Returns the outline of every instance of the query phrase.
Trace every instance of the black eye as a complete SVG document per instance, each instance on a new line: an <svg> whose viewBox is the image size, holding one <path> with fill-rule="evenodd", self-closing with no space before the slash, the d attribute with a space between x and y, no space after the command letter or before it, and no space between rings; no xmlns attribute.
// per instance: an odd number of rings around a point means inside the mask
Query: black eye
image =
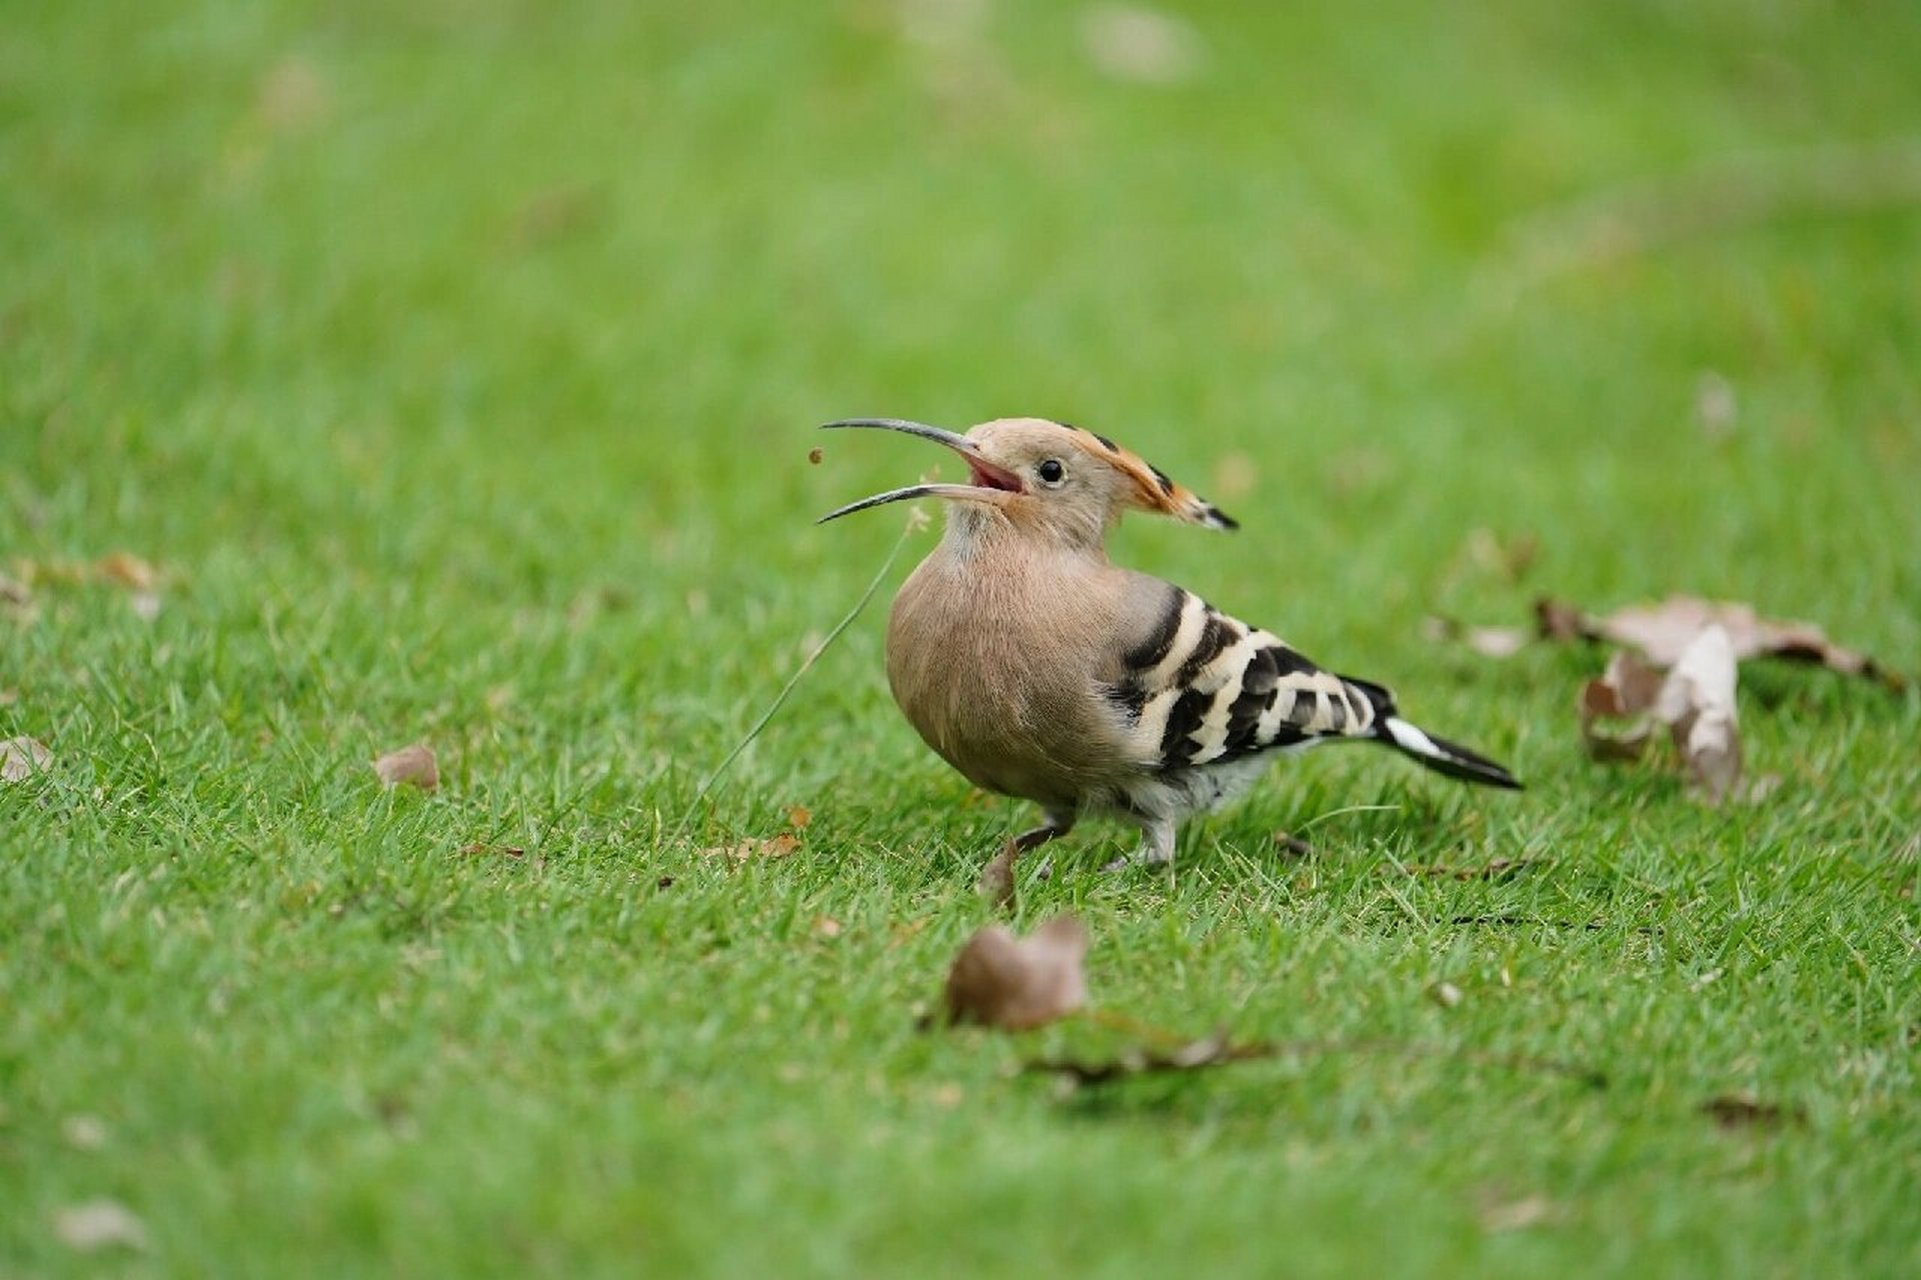
<svg viewBox="0 0 1921 1280"><path fill-rule="evenodd" d="M1059 460L1049 459L1042 462L1037 469L1037 474L1042 481L1050 484L1057 483L1063 479L1065 472L1063 465Z"/></svg>

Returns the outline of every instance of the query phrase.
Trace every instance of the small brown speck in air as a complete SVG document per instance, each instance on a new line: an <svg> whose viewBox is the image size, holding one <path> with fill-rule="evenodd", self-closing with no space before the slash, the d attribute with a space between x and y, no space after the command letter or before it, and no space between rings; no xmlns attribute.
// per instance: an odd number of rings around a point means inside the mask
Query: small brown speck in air
<svg viewBox="0 0 1921 1280"><path fill-rule="evenodd" d="M808 454L808 460L811 465L818 465L823 461L824 452L821 447L813 447Z"/></svg>

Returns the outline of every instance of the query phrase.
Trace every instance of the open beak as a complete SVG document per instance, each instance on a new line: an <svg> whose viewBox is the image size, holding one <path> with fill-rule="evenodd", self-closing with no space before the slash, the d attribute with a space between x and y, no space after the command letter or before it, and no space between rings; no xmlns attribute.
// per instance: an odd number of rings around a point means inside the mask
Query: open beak
<svg viewBox="0 0 1921 1280"><path fill-rule="evenodd" d="M821 429L871 428L896 431L934 441L954 451L966 461L970 469L970 482L966 484L918 484L874 495L839 508L821 517L816 523L822 523L859 511L892 502L931 496L945 499L971 501L1000 506L1024 490L1018 476L988 461L975 443L963 435L936 427L904 420L879 418L855 418L826 423Z"/></svg>

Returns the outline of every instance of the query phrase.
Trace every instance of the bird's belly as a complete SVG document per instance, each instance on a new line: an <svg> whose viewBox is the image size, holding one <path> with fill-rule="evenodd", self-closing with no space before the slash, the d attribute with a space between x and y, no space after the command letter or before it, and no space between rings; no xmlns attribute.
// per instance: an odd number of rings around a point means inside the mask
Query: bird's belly
<svg viewBox="0 0 1921 1280"><path fill-rule="evenodd" d="M1090 792L1105 787L1126 767L1120 761L1118 717L1089 673L1071 664L1047 662L1042 640L1019 635L1004 622L983 616L943 618L932 644L920 638L931 630L926 620L915 617L913 597L904 591L889 628L888 671L892 692L903 713L929 747L977 787L1054 806L1079 807Z"/></svg>

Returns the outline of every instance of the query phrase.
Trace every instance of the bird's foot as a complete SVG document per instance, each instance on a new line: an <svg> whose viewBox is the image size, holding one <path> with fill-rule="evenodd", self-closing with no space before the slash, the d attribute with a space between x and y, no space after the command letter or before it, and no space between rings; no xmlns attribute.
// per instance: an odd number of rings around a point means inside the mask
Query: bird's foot
<svg viewBox="0 0 1921 1280"><path fill-rule="evenodd" d="M1136 868L1159 870L1171 867L1173 860L1171 854L1160 851L1150 847L1144 847L1132 854L1120 856L1106 863L1101 869L1103 873L1112 874Z"/></svg>

